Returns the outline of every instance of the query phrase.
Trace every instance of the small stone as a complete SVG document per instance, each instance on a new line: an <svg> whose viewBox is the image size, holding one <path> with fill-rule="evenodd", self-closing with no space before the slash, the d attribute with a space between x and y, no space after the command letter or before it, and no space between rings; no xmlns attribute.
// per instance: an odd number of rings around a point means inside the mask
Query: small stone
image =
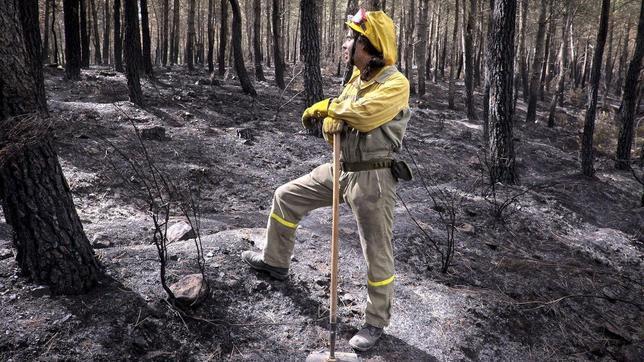
<svg viewBox="0 0 644 362"><path fill-rule="evenodd" d="M35 287L30 290L30 293L33 297L38 298L42 297L46 295L50 294L50 288L47 286L40 285Z"/></svg>
<svg viewBox="0 0 644 362"><path fill-rule="evenodd" d="M178 302L189 306L193 306L199 303L208 293L208 287L202 275L200 274L191 274L183 277L178 281L170 286L171 289L177 301Z"/></svg>
<svg viewBox="0 0 644 362"><path fill-rule="evenodd" d="M164 141L168 139L166 136L166 131L164 127L160 126L153 126L153 127L141 129L141 138L147 140Z"/></svg>
<svg viewBox="0 0 644 362"><path fill-rule="evenodd" d="M179 221L181 222L176 223L169 228L166 235L167 239L169 243L177 241L186 240L196 238L196 233L188 223L184 221Z"/></svg>
<svg viewBox="0 0 644 362"><path fill-rule="evenodd" d="M91 244L94 249L98 249L111 247L113 245L112 242L106 237L108 236L103 233L96 233L92 239Z"/></svg>
<svg viewBox="0 0 644 362"><path fill-rule="evenodd" d="M466 223L465 223L458 227L457 226L457 230L467 234L473 234L475 230L474 226L470 224Z"/></svg>
<svg viewBox="0 0 644 362"><path fill-rule="evenodd" d="M214 253L211 251L207 253L206 256L207 257L208 257L210 258L214 256Z"/></svg>

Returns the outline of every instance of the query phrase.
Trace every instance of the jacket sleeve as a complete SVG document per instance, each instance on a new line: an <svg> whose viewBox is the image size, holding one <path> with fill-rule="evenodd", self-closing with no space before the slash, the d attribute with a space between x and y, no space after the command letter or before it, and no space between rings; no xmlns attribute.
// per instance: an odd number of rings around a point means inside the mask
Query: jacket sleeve
<svg viewBox="0 0 644 362"><path fill-rule="evenodd" d="M402 110L408 107L409 97L409 84L406 78L402 77L392 77L378 88L356 101L349 97L342 100L335 100L329 105L328 116L343 120L351 127L365 133L377 128L393 119Z"/></svg>

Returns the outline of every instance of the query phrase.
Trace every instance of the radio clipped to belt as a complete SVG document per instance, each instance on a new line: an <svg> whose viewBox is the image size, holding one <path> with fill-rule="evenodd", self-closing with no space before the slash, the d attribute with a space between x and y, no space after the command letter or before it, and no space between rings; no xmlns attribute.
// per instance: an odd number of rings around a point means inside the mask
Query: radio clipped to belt
<svg viewBox="0 0 644 362"><path fill-rule="evenodd" d="M413 175L411 169L405 161L399 160L394 160L392 164L391 169L393 175L396 181L401 180L405 181L409 181L413 179Z"/></svg>

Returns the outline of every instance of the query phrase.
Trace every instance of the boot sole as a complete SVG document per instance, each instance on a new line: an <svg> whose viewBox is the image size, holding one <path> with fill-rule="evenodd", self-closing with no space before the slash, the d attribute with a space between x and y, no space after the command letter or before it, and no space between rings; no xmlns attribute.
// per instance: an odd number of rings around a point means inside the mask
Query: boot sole
<svg viewBox="0 0 644 362"><path fill-rule="evenodd" d="M255 270L267 272L270 276L276 279L280 280L284 280L288 278L288 274L284 275L271 270L266 268L259 267L250 263L250 262L245 259L243 259L245 263Z"/></svg>

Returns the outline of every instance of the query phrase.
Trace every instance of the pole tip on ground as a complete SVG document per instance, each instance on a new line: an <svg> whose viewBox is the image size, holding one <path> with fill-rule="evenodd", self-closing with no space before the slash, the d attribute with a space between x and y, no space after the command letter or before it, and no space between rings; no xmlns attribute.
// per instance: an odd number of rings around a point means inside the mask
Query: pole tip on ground
<svg viewBox="0 0 644 362"><path fill-rule="evenodd" d="M361 360L355 353L339 352L335 352L335 359L331 360L329 358L329 351L325 352L313 352L306 358L306 362L325 362L329 361L340 362L360 362Z"/></svg>

